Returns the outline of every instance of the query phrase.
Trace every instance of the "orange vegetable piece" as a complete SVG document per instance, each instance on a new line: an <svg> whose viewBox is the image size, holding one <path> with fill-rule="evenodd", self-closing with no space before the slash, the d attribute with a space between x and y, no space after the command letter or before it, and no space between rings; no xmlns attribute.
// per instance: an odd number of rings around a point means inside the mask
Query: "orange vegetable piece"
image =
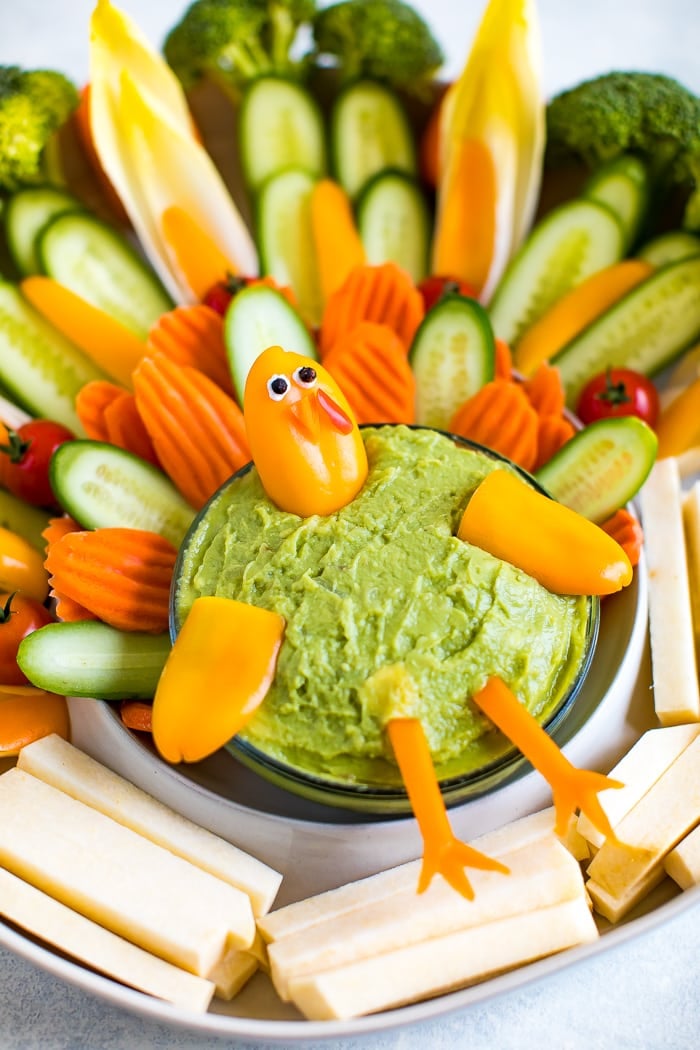
<svg viewBox="0 0 700 1050"><path fill-rule="evenodd" d="M157 466L159 462L149 435L138 410L134 393L126 391L111 401L104 409L104 423L107 433L107 441L132 453Z"/></svg>
<svg viewBox="0 0 700 1050"><path fill-rule="evenodd" d="M81 349L88 357L114 380L127 387L131 387L131 372L145 352L145 345L132 331L111 316L50 277L36 275L25 278L20 285L23 295L44 317L68 339Z"/></svg>
<svg viewBox="0 0 700 1050"><path fill-rule="evenodd" d="M195 599L163 669L153 702L152 725L154 743L163 757L173 763L198 761L215 752L243 728L263 701L274 678L278 653L281 646L286 625L283 617L265 609L221 597L200 597Z"/></svg>
<svg viewBox="0 0 700 1050"><path fill-rule="evenodd" d="M120 630L162 633L168 629L170 588L177 551L169 541L155 533L144 530L116 527L68 533L50 545L45 564L51 575L51 584L60 593L89 611L95 617Z"/></svg>
<svg viewBox="0 0 700 1050"><path fill-rule="evenodd" d="M216 283L225 279L227 275L237 273L237 267L227 258L214 241L201 227L186 210L173 204L163 212L161 219L162 233L173 259L195 298L201 300Z"/></svg>
<svg viewBox="0 0 700 1050"><path fill-rule="evenodd" d="M538 419L537 444L537 456L532 470L536 471L547 462L575 435L576 429L569 419L560 414L551 414L547 415L540 415Z"/></svg>
<svg viewBox="0 0 700 1050"><path fill-rule="evenodd" d="M499 338L495 338L494 343L495 350L494 365L494 378L508 380L513 379L513 359L510 347L505 341Z"/></svg>
<svg viewBox="0 0 700 1050"><path fill-rule="evenodd" d="M351 501L364 483L368 468L363 440L346 399L335 381L325 368L309 358L272 346L258 356L249 373L244 393L244 416L253 459L268 497L281 509L304 517L331 514Z"/></svg>
<svg viewBox="0 0 700 1050"><path fill-rule="evenodd" d="M522 386L532 406L540 416L554 416L559 415L565 410L566 396L560 370L556 367L546 362L542 362L531 376L525 379Z"/></svg>
<svg viewBox="0 0 700 1050"><path fill-rule="evenodd" d="M163 314L149 331L146 346L148 354L160 352L177 365L193 367L204 373L227 393L233 397L233 387L226 354L223 319L217 312L203 303L189 306L180 306Z"/></svg>
<svg viewBox="0 0 700 1050"><path fill-rule="evenodd" d="M91 130L89 106L90 102L90 85L86 84L81 90L79 104L73 113L73 118L81 146L106 203L119 224L127 227L131 226L130 221L119 196L101 164L94 143Z"/></svg>
<svg viewBox="0 0 700 1050"><path fill-rule="evenodd" d="M387 722L387 730L424 844L423 860L417 892L424 892L436 874L441 874L450 885L468 899L474 899L473 889L463 869L467 866L483 870L492 870L508 874L509 868L457 839L452 831L435 773L427 741L420 720L412 718L398 718Z"/></svg>
<svg viewBox="0 0 700 1050"><path fill-rule="evenodd" d="M387 326L370 322L361 322L357 326L342 336L324 359L324 366L336 381L346 397L358 424L377 422L410 423L415 422L415 378L402 342L393 330Z"/></svg>
<svg viewBox="0 0 700 1050"><path fill-rule="evenodd" d="M700 377L692 382L663 409L657 422L656 429L658 444L657 457L661 459L679 455L700 443Z"/></svg>
<svg viewBox="0 0 700 1050"><path fill-rule="evenodd" d="M465 510L457 532L460 538L522 569L553 593L602 595L616 592L631 582L632 568L623 549L598 526L569 508L540 493L510 471L498 469L488 474L473 493Z"/></svg>
<svg viewBox="0 0 700 1050"><path fill-rule="evenodd" d="M354 268L340 287L329 297L323 314L319 336L320 351L323 357L344 334L362 321L370 321L387 325L395 331L408 351L416 331L424 315L424 305L422 296L407 273L394 263L389 262L376 266L365 265Z"/></svg>
<svg viewBox="0 0 700 1050"><path fill-rule="evenodd" d="M78 417L88 438L104 442L110 441L104 416L106 409L110 404L127 392L125 388L107 380L94 380L83 385L76 396L75 407Z"/></svg>
<svg viewBox="0 0 700 1050"><path fill-rule="evenodd" d="M24 746L53 733L68 739L70 732L69 714L65 697L29 686L0 685L0 757L15 757Z"/></svg>
<svg viewBox="0 0 700 1050"><path fill-rule="evenodd" d="M431 110L426 124L420 136L418 153L420 175L423 180L431 189L435 189L438 185L440 174L440 129L443 105L444 93L435 103Z"/></svg>
<svg viewBox="0 0 700 1050"><path fill-rule="evenodd" d="M121 701L119 712L122 723L128 728L135 731L150 733L152 732L152 704L147 702L135 700Z"/></svg>
<svg viewBox="0 0 700 1050"><path fill-rule="evenodd" d="M161 467L192 506L198 510L229 477L251 459L242 412L235 401L202 372L194 368L177 366L163 354L159 353L144 358L133 374L137 408L152 442Z"/></svg>
<svg viewBox="0 0 700 1050"><path fill-rule="evenodd" d="M606 267L590 276L563 296L525 332L515 348L515 367L527 376L531 375L543 361L550 359L601 314L652 273L652 266L643 260L626 259Z"/></svg>
<svg viewBox="0 0 700 1050"><path fill-rule="evenodd" d="M597 772L578 769L566 758L553 740L502 680L492 676L480 691L472 697L473 702L515 745L548 782L552 789L556 815L555 832L560 835L565 835L571 816L579 809L584 812L596 829L612 841L616 841L612 827L597 797L599 791L624 787L622 783Z"/></svg>
<svg viewBox="0 0 700 1050"><path fill-rule="evenodd" d="M599 526L618 543L625 552L632 566L638 565L643 547L643 530L639 521L630 511L623 507L619 509L608 519Z"/></svg>
<svg viewBox="0 0 700 1050"><path fill-rule="evenodd" d="M97 616L84 607L56 589L50 579L50 597L54 600L56 616L60 620L70 622L85 620L96 620ZM64 514L64 516L50 519L42 534L46 542L46 550L47 556L53 547L67 534L82 531L81 526L70 517Z"/></svg>
<svg viewBox="0 0 700 1050"><path fill-rule="evenodd" d="M537 456L537 440L538 418L521 386L508 380L496 379L485 384L457 410L449 426L450 431L499 452L526 470L532 470Z"/></svg>
<svg viewBox="0 0 700 1050"><path fill-rule="evenodd" d="M310 201L311 225L317 260L323 303L340 287L354 268L365 263L365 251L355 221L350 199L341 185L329 178L322 178L313 185Z"/></svg>

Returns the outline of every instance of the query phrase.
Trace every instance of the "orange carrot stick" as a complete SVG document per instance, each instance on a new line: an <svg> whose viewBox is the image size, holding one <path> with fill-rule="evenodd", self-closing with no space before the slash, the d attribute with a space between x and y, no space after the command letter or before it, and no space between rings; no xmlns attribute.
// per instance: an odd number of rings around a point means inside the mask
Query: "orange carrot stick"
<svg viewBox="0 0 700 1050"><path fill-rule="evenodd" d="M536 471L553 457L576 433L574 425L564 416L560 414L540 415L538 419L537 442L537 456L532 470Z"/></svg>
<svg viewBox="0 0 700 1050"><path fill-rule="evenodd" d="M599 791L624 787L622 783L597 772L577 769L564 755L553 740L502 680L493 676L472 698L474 702L545 778L552 788L556 815L555 833L564 835L568 826L570 817L579 809L584 812L596 829L612 841L616 841L612 827L597 797Z"/></svg>
<svg viewBox="0 0 700 1050"><path fill-rule="evenodd" d="M30 686L20 686L0 685L0 758L15 757L21 749L34 741L54 733L68 740L70 729L68 710L65 697Z"/></svg>
<svg viewBox="0 0 700 1050"><path fill-rule="evenodd" d="M149 353L162 352L175 364L197 368L232 396L233 389L225 347L223 320L220 314L204 304L196 304L189 306L181 306L163 314L149 332L146 346Z"/></svg>
<svg viewBox="0 0 700 1050"><path fill-rule="evenodd" d="M495 348L494 373L494 378L509 380L513 379L513 359L510 347L503 339L496 338L494 342Z"/></svg>
<svg viewBox="0 0 700 1050"><path fill-rule="evenodd" d="M162 354L145 357L134 373L136 403L162 468L187 500L198 510L222 483L251 459L242 412L236 403L202 372L188 367L179 367Z"/></svg>
<svg viewBox="0 0 700 1050"><path fill-rule="evenodd" d="M601 528L617 542L625 552L632 566L636 566L639 562L643 546L643 529L638 519L625 508L620 508L611 517L601 524Z"/></svg>
<svg viewBox="0 0 700 1050"><path fill-rule="evenodd" d="M119 708L119 712L122 723L129 729L141 732L152 733L152 704L143 701L133 700L128 701L122 701Z"/></svg>
<svg viewBox="0 0 700 1050"><path fill-rule="evenodd" d="M565 407L566 397L560 371L557 367L551 365L546 362L542 362L530 377L523 382L522 386L532 406L540 416L552 416L561 415Z"/></svg>
<svg viewBox="0 0 700 1050"><path fill-rule="evenodd" d="M338 340L324 360L324 365L336 381L346 397L358 424L377 422L413 423L415 419L415 379L402 342L389 326L368 322L362 322Z"/></svg>
<svg viewBox="0 0 700 1050"><path fill-rule="evenodd" d="M387 722L387 731L424 844L423 859L417 892L425 892L435 874L441 874L449 884L466 898L474 899L473 889L463 869L467 866L483 870L492 870L508 874L508 868L456 838L451 828L436 776L427 741L420 720L413 718L397 718Z"/></svg>
<svg viewBox="0 0 700 1050"><path fill-rule="evenodd" d="M22 293L47 320L87 355L115 381L127 387L131 387L131 372L145 352L145 345L137 336L122 324L63 285L49 277L36 275L25 278L21 283Z"/></svg>
<svg viewBox="0 0 700 1050"><path fill-rule="evenodd" d="M157 534L144 530L125 528L99 528L91 531L70 532L49 547L46 560L52 584L60 592L90 611L95 617L120 630L162 633L168 629L170 588L177 551L171 543Z"/></svg>
<svg viewBox="0 0 700 1050"><path fill-rule="evenodd" d="M532 374L541 362L551 358L588 325L629 291L644 280L652 271L651 265L643 260L626 259L603 269L592 275L563 296L534 324L525 332L515 348L515 367L527 376Z"/></svg>
<svg viewBox="0 0 700 1050"><path fill-rule="evenodd" d="M344 282L329 298L323 314L319 338L322 357L329 351L342 335L362 321L371 321L387 325L393 329L402 341L407 352L424 314L423 298L408 274L394 263L385 263L379 266L364 265L354 268Z"/></svg>
<svg viewBox="0 0 700 1050"><path fill-rule="evenodd" d="M228 274L236 274L239 270L224 254L213 240L183 208L174 205L165 209L161 218L161 226L164 239L177 266L196 299L201 300L216 283L225 279Z"/></svg>
<svg viewBox="0 0 700 1050"><path fill-rule="evenodd" d="M338 183L328 178L322 178L314 184L310 198L311 225L319 272L321 290L324 303L343 283L354 268L365 263L365 251L355 221L350 200L347 194Z"/></svg>
<svg viewBox="0 0 700 1050"><path fill-rule="evenodd" d="M457 410L449 426L450 431L497 451L527 470L531 470L536 462L538 418L526 395L519 385L499 378L485 384Z"/></svg>
<svg viewBox="0 0 700 1050"><path fill-rule="evenodd" d="M79 390L75 402L76 412L86 434L91 439L104 442L109 441L108 429L105 420L105 412L108 406L127 392L125 388L109 381L103 380L94 380L87 383Z"/></svg>
<svg viewBox="0 0 700 1050"><path fill-rule="evenodd" d="M73 118L80 143L106 203L116 220L123 226L130 227L130 221L119 196L101 164L92 136L90 121L90 87L88 83L81 89L79 106L73 111Z"/></svg>

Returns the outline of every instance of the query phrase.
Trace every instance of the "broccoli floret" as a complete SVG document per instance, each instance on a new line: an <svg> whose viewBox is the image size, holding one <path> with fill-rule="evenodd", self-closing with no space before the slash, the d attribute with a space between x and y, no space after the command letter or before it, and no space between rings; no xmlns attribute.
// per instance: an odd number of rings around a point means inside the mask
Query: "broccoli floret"
<svg viewBox="0 0 700 1050"><path fill-rule="evenodd" d="M688 195L682 224L689 229L700 230L700 99L675 80L665 75L640 72L613 72L590 80L560 94L551 101L547 110L547 136L546 165L555 166L577 159L593 170L622 153L636 154L645 162L657 191L664 195L678 189Z"/></svg>
<svg viewBox="0 0 700 1050"><path fill-rule="evenodd" d="M313 29L317 56L321 63L331 62L339 68L345 80L363 76L383 81L393 87L420 95L443 62L444 57L427 24L415 10L401 0L343 0L319 11L315 19Z"/></svg>
<svg viewBox="0 0 700 1050"><path fill-rule="evenodd" d="M303 67L291 57L291 50L300 27L311 22L316 8L316 0L195 0L178 24L170 31L163 45L165 58L186 89L206 77L214 80L235 96L254 77L265 74L298 75Z"/></svg>
<svg viewBox="0 0 700 1050"><path fill-rule="evenodd" d="M24 185L43 181L48 178L47 161L56 133L79 103L78 92L72 82L62 74L51 70L26 71L14 66L0 66L0 188L12 192Z"/></svg>

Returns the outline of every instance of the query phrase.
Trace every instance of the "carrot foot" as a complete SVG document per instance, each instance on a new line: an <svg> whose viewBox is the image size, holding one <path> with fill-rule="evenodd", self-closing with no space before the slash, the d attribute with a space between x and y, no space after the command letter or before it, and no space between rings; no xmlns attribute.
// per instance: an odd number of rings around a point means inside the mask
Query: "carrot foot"
<svg viewBox="0 0 700 1050"><path fill-rule="evenodd" d="M624 787L622 783L598 772L579 769L571 765L568 773L559 776L553 788L553 798L556 816L555 832L564 836L572 815L579 810L587 816L593 826L611 842L617 841L612 826L598 798L599 791Z"/></svg>
<svg viewBox="0 0 700 1050"><path fill-rule="evenodd" d="M481 870L494 870L508 875L509 869L498 861L478 851L451 835L444 841L426 843L418 886L418 893L422 893L427 889L435 875L439 874L456 890L469 900L474 899L474 891L464 869L469 867Z"/></svg>

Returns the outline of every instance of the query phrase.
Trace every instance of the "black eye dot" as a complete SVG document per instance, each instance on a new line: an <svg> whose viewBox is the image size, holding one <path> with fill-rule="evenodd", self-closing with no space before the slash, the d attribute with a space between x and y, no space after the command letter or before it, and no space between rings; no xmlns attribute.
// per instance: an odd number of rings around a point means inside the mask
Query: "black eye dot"
<svg viewBox="0 0 700 1050"><path fill-rule="evenodd" d="M303 384L311 385L316 379L316 372L314 368L310 366L303 366L297 369L295 377Z"/></svg>
<svg viewBox="0 0 700 1050"><path fill-rule="evenodd" d="M279 400L283 398L289 387L289 383L286 377L282 375L275 375L269 379L267 385L268 391L273 400Z"/></svg>

